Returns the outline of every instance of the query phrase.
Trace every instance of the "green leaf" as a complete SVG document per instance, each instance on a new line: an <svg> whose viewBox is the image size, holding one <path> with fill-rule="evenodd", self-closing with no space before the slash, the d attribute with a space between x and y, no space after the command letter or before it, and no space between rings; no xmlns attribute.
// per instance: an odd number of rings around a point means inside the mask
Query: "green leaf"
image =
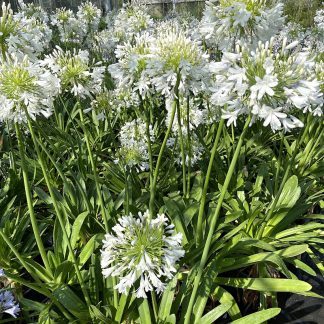
<svg viewBox="0 0 324 324"><path fill-rule="evenodd" d="M63 285L53 291L53 294L60 303L70 312L75 316L78 318L83 320L89 318L89 313L86 305L68 286L64 285Z"/></svg>
<svg viewBox="0 0 324 324"><path fill-rule="evenodd" d="M230 278L216 277L215 282L221 285L227 285L233 287L259 291L270 292L292 292L290 293L298 292L302 292L311 290L312 286L306 282L300 280L286 279L262 278Z"/></svg>
<svg viewBox="0 0 324 324"><path fill-rule="evenodd" d="M80 236L80 231L82 227L84 221L90 212L86 211L77 216L77 217L74 222L72 228L71 238L70 239L73 250L74 249L78 240Z"/></svg>
<svg viewBox="0 0 324 324"><path fill-rule="evenodd" d="M224 314L231 308L232 304L233 303L225 303L216 307L201 318L199 321L199 324L211 324ZM198 322L196 322L197 324L198 324Z"/></svg>
<svg viewBox="0 0 324 324"><path fill-rule="evenodd" d="M232 322L232 324L259 324L263 323L268 320L276 316L280 313L281 309L279 308L272 308L270 309L264 310L245 316L239 319Z"/></svg>
<svg viewBox="0 0 324 324"><path fill-rule="evenodd" d="M91 238L83 248L79 256L79 262L81 269L84 265L89 259L93 253L94 251L101 243L103 236L102 234L96 234Z"/></svg>
<svg viewBox="0 0 324 324"><path fill-rule="evenodd" d="M139 299L139 303L138 308L140 319L140 323L143 324L152 324L152 322L151 318L149 305L147 299L142 299L141 303Z"/></svg>
<svg viewBox="0 0 324 324"><path fill-rule="evenodd" d="M168 284L166 288L163 293L161 301L159 307L158 317L160 320L164 320L169 316L174 299L175 290L177 283L177 276L174 276L174 277Z"/></svg>

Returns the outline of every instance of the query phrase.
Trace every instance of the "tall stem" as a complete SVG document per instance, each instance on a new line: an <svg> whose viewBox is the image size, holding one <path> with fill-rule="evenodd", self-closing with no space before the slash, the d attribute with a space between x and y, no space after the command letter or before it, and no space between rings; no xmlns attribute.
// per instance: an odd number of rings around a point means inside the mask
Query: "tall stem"
<svg viewBox="0 0 324 324"><path fill-rule="evenodd" d="M150 194L152 194L153 176L153 161L152 148L150 132L150 128L149 113L147 114L146 123L146 133L148 146L149 162L149 172ZM150 204L149 208L150 215L149 217L151 218L153 214L154 210L153 209L154 206Z"/></svg>
<svg viewBox="0 0 324 324"><path fill-rule="evenodd" d="M225 196L237 162L244 139L246 133L251 119L250 115L247 119L240 137L227 173L224 184L221 191L220 196L218 200L216 209L211 221L209 230L208 234L201 259L196 276L194 282L193 290L190 298L188 307L185 315L184 324L191 324L191 315L194 304L196 297L197 291L202 277L203 271L208 259L208 255L210 248L214 232L219 216L223 201Z"/></svg>
<svg viewBox="0 0 324 324"><path fill-rule="evenodd" d="M187 172L188 176L187 183L187 197L185 198L189 198L190 194L190 190L191 186L190 182L191 178L191 160L192 152L190 128L190 103L189 96L187 96L186 114L187 116L187 132L188 150L188 170Z"/></svg>
<svg viewBox="0 0 324 324"><path fill-rule="evenodd" d="M161 146L156 165L153 176L153 181L151 187L150 193L149 210L154 212L154 203L156 191L157 179L162 159L163 154L166 146L167 141L169 137L173 123L175 115L177 104L176 98L175 98L172 105L170 120L164 139ZM175 87L175 89L178 89L180 81L180 77L178 76Z"/></svg>
<svg viewBox="0 0 324 324"><path fill-rule="evenodd" d="M202 243L203 235L203 231L202 227L203 221L204 209L206 201L207 192L209 184L212 168L215 157L217 150L218 145L224 124L224 119L221 119L218 126L216 135L214 143L212 149L207 171L203 189L199 210L197 223L196 238L196 245L198 246Z"/></svg>
<svg viewBox="0 0 324 324"><path fill-rule="evenodd" d="M102 196L101 190L100 189L99 178L98 176L96 162L93 156L92 150L91 148L89 139L84 122L84 118L83 113L81 106L80 107L80 118L82 125L84 133L87 149L92 169L95 181L96 189L99 201L100 207L101 212L104 223L106 233L108 233L109 229L108 223L108 219Z"/></svg>
<svg viewBox="0 0 324 324"><path fill-rule="evenodd" d="M31 191L30 186L28 179L28 174L26 165L24 148L22 138L21 132L18 124L15 122L15 129L17 137L20 156L21 160L21 164L23 175L24 185L27 203L31 222L33 231L35 238L37 246L46 269L52 277L53 275L47 256L41 237L33 207Z"/></svg>
<svg viewBox="0 0 324 324"><path fill-rule="evenodd" d="M187 191L186 184L186 159L185 152L184 141L182 131L181 114L181 110L178 95L178 93L176 93L176 97L177 115L178 128L180 143L181 154L182 164L182 172L183 192L183 196L186 197L186 189Z"/></svg>
<svg viewBox="0 0 324 324"><path fill-rule="evenodd" d="M57 203L55 194L50 181L49 177L43 157L40 152L33 127L32 127L30 119L28 115L28 125L34 145L38 158L39 163L40 163L44 178L50 194L52 200L56 215L59 221L63 234L65 240L66 240L70 255L71 255L76 274L79 282L88 307L90 307L91 303L90 298L82 277L79 267L78 262L76 258L68 235L66 229L62 215Z"/></svg>

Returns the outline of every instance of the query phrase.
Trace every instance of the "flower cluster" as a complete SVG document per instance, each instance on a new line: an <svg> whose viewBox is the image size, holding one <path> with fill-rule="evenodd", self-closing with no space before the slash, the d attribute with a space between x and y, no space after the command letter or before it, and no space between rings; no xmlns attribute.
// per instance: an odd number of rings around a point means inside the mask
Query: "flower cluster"
<svg viewBox="0 0 324 324"><path fill-rule="evenodd" d="M258 41L265 41L270 39L280 28L284 24L283 9L283 5L280 3L273 7L268 7L265 0L242 0L238 1L230 0L224 0L216 1L207 1L200 28L200 32L205 39L208 46L222 50L233 50L238 41L246 46L255 48Z"/></svg>
<svg viewBox="0 0 324 324"><path fill-rule="evenodd" d="M52 36L52 32L46 21L46 17L41 15L36 15L36 8L34 14L26 9L26 11L22 11L16 14L14 14L9 5L2 3L2 16L0 19L0 42L2 46L2 59L5 60L7 55L13 54L22 58L26 55L32 60L36 60L49 46Z"/></svg>
<svg viewBox="0 0 324 324"><path fill-rule="evenodd" d="M61 80L62 88L65 92L70 92L74 95L80 98L92 97L92 95L101 92L104 75L105 67L101 66L101 61L91 65L88 51L83 50L64 51L58 46L51 54L47 55L41 63L42 65L47 67Z"/></svg>
<svg viewBox="0 0 324 324"><path fill-rule="evenodd" d="M0 66L0 121L25 122L27 119L26 111L33 120L38 115L42 115L48 118L52 113L54 100L60 91L60 80L52 73L43 67L38 63L33 63L26 57L22 60L12 55L7 62L2 62Z"/></svg>
<svg viewBox="0 0 324 324"><path fill-rule="evenodd" d="M221 118L228 119L227 124L236 123L238 116L244 114L253 114L253 120L259 119L263 121L263 126L270 126L273 131L281 129L288 131L296 127L302 127L303 123L295 116L296 111L309 112L315 115L322 115L323 96L320 91L321 82L316 79L314 71L315 62L307 52L290 53L297 42L286 45L284 40L281 50L275 55L271 45L268 41L264 44L260 43L256 51L250 52L246 47L238 47L236 53L224 53L221 62L212 62L210 68L215 78L211 100L213 104L222 107L223 114Z"/></svg>
<svg viewBox="0 0 324 324"><path fill-rule="evenodd" d="M128 122L123 126L121 128L119 135L120 144L121 146L119 152L120 160L124 162L128 166L131 168L136 166L143 170L150 168L148 163L149 159L148 148L148 143L146 127L146 123L141 119L137 119L130 122ZM150 141L154 143L154 134L151 125L149 130L150 136Z"/></svg>
<svg viewBox="0 0 324 324"><path fill-rule="evenodd" d="M153 20L147 13L144 7L140 6L129 6L125 8L122 8L114 18L114 22L111 27L111 33L115 42L120 43L130 40L136 35L141 32L145 31L153 27ZM107 19L111 19L111 17L107 15Z"/></svg>
<svg viewBox="0 0 324 324"><path fill-rule="evenodd" d="M175 85L179 83L178 89L180 93L184 94L189 91L196 94L204 90L208 90L208 55L203 52L198 43L188 37L180 30L169 29L165 30L161 30L157 35L147 33L143 33L135 36L133 42L128 42L123 45L117 45L116 55L118 62L109 66L109 71L117 81L117 86L122 87L126 85L132 86L134 91L137 91L144 97L154 89L167 97L173 97Z"/></svg>
<svg viewBox="0 0 324 324"><path fill-rule="evenodd" d="M165 289L164 277L171 279L176 271L176 262L184 255L184 251L181 245L182 237L181 233L175 234L174 225L168 225L168 220L164 214L158 214L155 219L150 219L149 210L143 214L139 211L137 219L132 215L120 217L118 224L113 227L114 234L106 234L103 243L101 266L104 277L114 276L118 278L118 283L114 288L120 292L126 294L131 287L136 285L138 281L136 296L139 298L147 298L146 293L155 289L158 293Z"/></svg>

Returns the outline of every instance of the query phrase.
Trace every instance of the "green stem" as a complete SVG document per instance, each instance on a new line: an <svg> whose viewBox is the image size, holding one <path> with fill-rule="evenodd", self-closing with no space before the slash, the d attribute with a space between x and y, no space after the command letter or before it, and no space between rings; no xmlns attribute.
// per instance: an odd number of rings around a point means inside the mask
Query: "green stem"
<svg viewBox="0 0 324 324"><path fill-rule="evenodd" d="M186 160L184 144L183 136L182 131L181 116L181 112L179 100L179 96L178 92L174 95L176 95L176 97L177 115L178 129L180 141L180 145L182 162L182 173L183 191L183 195L185 198L187 194L186 192L187 188L186 185Z"/></svg>
<svg viewBox="0 0 324 324"><path fill-rule="evenodd" d="M202 243L203 235L203 231L202 227L203 221L204 209L206 201L207 192L209 184L212 168L215 157L217 150L218 145L221 135L224 124L224 119L221 119L218 126L216 135L215 139L211 153L211 156L209 162L205 180L199 209L197 224L196 237L196 245L198 246Z"/></svg>
<svg viewBox="0 0 324 324"><path fill-rule="evenodd" d="M146 133L148 144L149 162L149 170L150 196L152 195L153 185L153 162L152 147L150 135L150 129L149 116L147 116L146 121ZM149 212L150 216L149 215L150 219L153 215L154 210L154 206L150 204L149 208L150 214Z"/></svg>
<svg viewBox="0 0 324 324"><path fill-rule="evenodd" d="M101 212L104 223L106 233L108 233L109 229L108 222L108 218L106 212L102 195L100 188L99 179L98 175L97 170L96 162L93 156L92 150L90 144L89 138L85 126L83 112L81 106L80 107L80 118L84 133L87 148L90 161L95 181L96 189L99 201L100 207Z"/></svg>
<svg viewBox="0 0 324 324"><path fill-rule="evenodd" d="M30 118L27 114L28 125L34 145L43 174L44 178L50 194L57 218L58 218L62 231L65 240L66 240L70 255L71 256L78 280L80 284L84 297L88 307L90 307L91 303L89 295L82 277L79 267L78 262L76 258L68 235L66 229L62 215L58 205L54 191L51 184L50 180L43 157L39 149L34 130L31 124Z"/></svg>
<svg viewBox="0 0 324 324"><path fill-rule="evenodd" d="M10 158L10 166L15 173L17 173L16 165L14 157L12 141L10 133L10 126L8 120L6 123L7 127L7 131L8 139L10 150L9 154Z"/></svg>
<svg viewBox="0 0 324 324"><path fill-rule="evenodd" d="M176 99L175 98L172 105L171 112L170 121L163 141L161 146L156 165L153 176L153 181L152 183L150 195L149 210L154 212L154 203L156 191L157 179L162 159L162 158L166 145L168 139L170 134L174 119L177 105ZM175 88L176 90L179 86L180 80L179 75L176 82Z"/></svg>
<svg viewBox="0 0 324 324"><path fill-rule="evenodd" d="M187 198L189 198L191 185L190 183L191 179L191 153L192 155L191 145L190 126L190 104L189 95L187 98L187 132L188 150L188 170L187 189Z"/></svg>
<svg viewBox="0 0 324 324"><path fill-rule="evenodd" d="M280 170L281 166L282 158L283 142L284 136L282 132L280 132L280 143L279 154L277 167L276 171L275 180L274 193L276 194L278 190L278 186Z"/></svg>
<svg viewBox="0 0 324 324"><path fill-rule="evenodd" d="M28 179L28 173L25 158L25 154L24 149L21 132L19 126L16 122L15 124L15 129L17 137L20 156L21 160L21 164L23 175L24 185L27 203L30 217L33 231L35 237L36 243L45 267L49 274L53 277L53 275L47 256L41 237L33 207L31 191L30 186Z"/></svg>
<svg viewBox="0 0 324 324"><path fill-rule="evenodd" d="M210 226L208 234L201 259L196 276L194 282L193 290L191 294L188 307L185 315L184 324L191 324L191 315L196 297L198 288L202 277L205 265L206 265L214 231L219 217L220 212L230 181L234 172L237 161L240 154L241 149L244 139L246 133L251 119L251 115L247 119L240 137L227 173L224 184L221 191L220 196L218 200L215 212L211 220Z"/></svg>

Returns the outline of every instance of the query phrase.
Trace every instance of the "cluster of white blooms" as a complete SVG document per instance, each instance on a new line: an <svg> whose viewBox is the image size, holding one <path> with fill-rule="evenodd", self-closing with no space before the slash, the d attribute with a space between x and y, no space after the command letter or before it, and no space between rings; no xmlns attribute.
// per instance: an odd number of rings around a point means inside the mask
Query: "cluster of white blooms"
<svg viewBox="0 0 324 324"><path fill-rule="evenodd" d="M149 168L149 164L148 163L149 159L148 148L148 142L146 128L146 124L142 119L138 119L128 122L123 126L122 126L119 134L120 146L119 152L120 160L124 163L130 168L137 167L142 170L145 170ZM155 141L154 134L151 124L150 126L149 132L151 142ZM119 160L115 161L118 162Z"/></svg>
<svg viewBox="0 0 324 324"><path fill-rule="evenodd" d="M314 22L316 27L322 34L323 37L324 35L324 9L321 9L317 11L314 18Z"/></svg>
<svg viewBox="0 0 324 324"><path fill-rule="evenodd" d="M118 60L118 62L109 66L109 71L114 79L117 81L117 87L120 88L131 87L136 91L138 90L143 97L150 91L150 77L148 73L147 67L152 56L151 51L151 47L154 42L154 38L146 32L141 35L136 35L132 41L127 42L122 45L118 45L115 53Z"/></svg>
<svg viewBox="0 0 324 324"><path fill-rule="evenodd" d="M90 44L89 48L90 48L95 52L100 55L101 58L106 61L114 62L115 60L115 50L117 45L115 40L111 37L111 30L109 29L104 29L95 33L94 33L92 38L90 38Z"/></svg>
<svg viewBox="0 0 324 324"><path fill-rule="evenodd" d="M15 318L17 318L19 311L20 313L20 308L18 304L15 300L14 296L10 290L6 289L0 289L0 314L5 313L9 314ZM1 279L6 276L5 275L4 271L0 267L0 279Z"/></svg>
<svg viewBox="0 0 324 324"><path fill-rule="evenodd" d="M19 7L19 11L15 14L17 17L21 17L34 18L44 23L48 23L49 21L49 17L46 11L40 6L34 3L29 3L25 4L23 0L18 0Z"/></svg>
<svg viewBox="0 0 324 324"><path fill-rule="evenodd" d="M65 44L65 43L80 44L84 42L87 35L91 35L96 32L97 32L102 14L101 10L89 1L87 1L79 6L76 15L72 10L64 8L58 8L55 13L51 17L51 24L57 28L59 33L60 41Z"/></svg>
<svg viewBox="0 0 324 324"><path fill-rule="evenodd" d="M181 97L179 99L180 120L182 132L187 132L188 126L187 126L189 122L189 130L191 131L196 128L203 124L207 124L207 111L205 107L199 109L199 102L195 101L191 98L188 103L187 98ZM165 121L166 125L169 125L171 118L172 104L172 100L168 99L167 98L166 103L167 115ZM175 113L174 120L172 126L172 130L174 133L178 133L179 129L178 116L177 118L178 112L178 108ZM189 116L189 121L188 119Z"/></svg>
<svg viewBox="0 0 324 324"><path fill-rule="evenodd" d="M147 13L143 6L127 6L126 8L122 8L114 18L114 22L111 29L112 37L116 43L120 43L131 40L135 35L143 31L153 28L153 19ZM107 19L111 19L111 17L107 15Z"/></svg>
<svg viewBox="0 0 324 324"><path fill-rule="evenodd" d="M95 93L100 93L102 89L102 85L104 77L105 67L101 66L101 62L91 64L89 57L89 52L85 50L64 51L60 47L56 47L52 54L45 56L44 60L40 62L44 66L48 67L61 81L62 89L67 92L70 92L74 95L80 98L92 97Z"/></svg>
<svg viewBox="0 0 324 324"><path fill-rule="evenodd" d="M24 11L14 14L9 3L7 6L3 1L2 8L2 15L0 19L0 40L2 51L2 59L6 59L6 55L14 54L21 57L28 55L30 59L36 60L49 46L52 36L52 32L46 22L46 17L39 17L27 11L26 12L26 16Z"/></svg>
<svg viewBox="0 0 324 324"><path fill-rule="evenodd" d="M77 14L78 21L80 21L81 22L86 33L92 32L98 30L98 28L102 14L101 10L97 7L91 2L89 1L85 1L87 2L81 4L78 8Z"/></svg>
<svg viewBox="0 0 324 324"><path fill-rule="evenodd" d="M68 43L74 43L78 44L82 42L86 34L83 27L82 21L78 20L72 10L64 8L57 8L55 13L51 17L51 24L57 28L59 33L60 40L63 44Z"/></svg>
<svg viewBox="0 0 324 324"><path fill-rule="evenodd" d="M118 283L114 288L125 295L132 286L136 286L136 296L139 298L147 298L146 293L154 290L158 293L162 292L165 288L165 284L163 278L171 279L176 271L176 262L184 255L184 251L181 245L182 237L181 233L176 234L174 230L174 225L168 225L168 218L163 214L158 214L156 218L152 219L149 218L149 210L143 214L139 211L137 219L133 215L125 216L119 218L118 224L113 227L114 234L106 234L103 243L102 255L101 262L102 272L105 277L113 276L118 277Z"/></svg>
<svg viewBox="0 0 324 324"><path fill-rule="evenodd" d="M174 95L173 91L179 77L180 78L179 89L180 94L187 94L190 92L196 94L203 91L207 91L209 86L208 55L202 49L198 42L188 37L180 30L171 28L163 32L159 33L156 38L151 47L152 58L149 62L148 68L148 72L151 78L151 81L157 91L169 97Z"/></svg>
<svg viewBox="0 0 324 324"><path fill-rule="evenodd" d="M280 28L284 24L283 10L283 6L280 2L273 7L268 7L265 0L221 0L219 1L213 0L207 2L201 23L200 32L205 39L208 46L224 51L233 50L238 41L239 43L249 47L255 48L258 41L265 41L270 39Z"/></svg>
<svg viewBox="0 0 324 324"><path fill-rule="evenodd" d="M283 40L287 37L287 42L291 42L298 41L298 45L294 48L294 52L301 51L305 49L313 52L317 54L324 52L324 34L319 32L319 29L313 28L303 28L300 24L293 22L288 22L280 31L277 35L274 36L273 48L276 53L280 50Z"/></svg>
<svg viewBox="0 0 324 324"><path fill-rule="evenodd" d="M0 121L9 121L21 123L27 121L26 110L32 119L35 119L37 115L42 115L48 118L51 114L53 109L53 101L60 91L60 80L53 74L38 63L33 63L26 57L22 60L12 55L9 60L1 63L0 68Z"/></svg>
<svg viewBox="0 0 324 324"><path fill-rule="evenodd" d="M211 63L210 68L214 76L213 94L211 98L212 103L222 107L223 118L228 120L227 124L236 123L238 116L244 114L252 114L254 120L258 119L263 120L263 125L271 127L273 131L283 129L287 131L296 127L302 127L303 123L293 115L297 110L318 115L322 115L323 96L320 91L321 82L317 80L314 70L315 63L312 57L306 52L290 53L297 42L286 45L285 40L279 53L274 54L271 43L267 42L264 44L260 43L255 52L238 46L236 53L224 53L221 62Z"/></svg>
<svg viewBox="0 0 324 324"><path fill-rule="evenodd" d="M181 130L183 138L183 146L185 154L185 164L188 166L190 162L191 167L198 162L203 152L203 147L194 131L199 126L207 123L207 111L205 108L201 109L199 107L199 103L191 99L188 103L186 98L181 97L179 101ZM172 126L172 130L173 136L167 140L167 146L173 151L177 152L175 158L175 162L182 165L182 159L180 141L179 133L178 110L177 108ZM166 102L167 115L165 121L168 126L171 120L172 102L169 98ZM188 126L189 128L189 135L188 132Z"/></svg>

